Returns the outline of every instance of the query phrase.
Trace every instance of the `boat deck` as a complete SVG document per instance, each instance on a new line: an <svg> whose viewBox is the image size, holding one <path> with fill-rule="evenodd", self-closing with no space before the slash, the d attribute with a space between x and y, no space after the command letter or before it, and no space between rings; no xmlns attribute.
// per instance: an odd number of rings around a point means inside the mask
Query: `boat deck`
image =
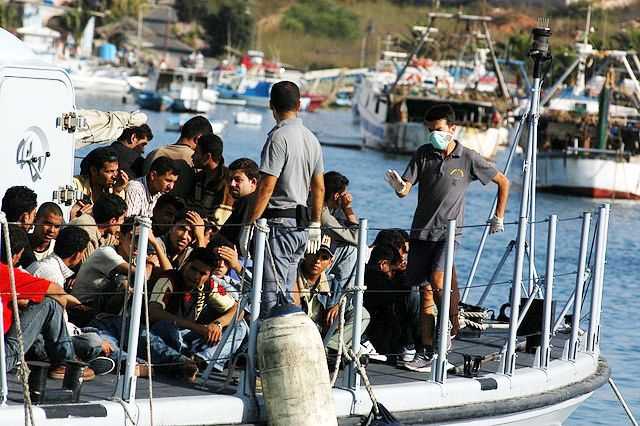
<svg viewBox="0 0 640 426"><path fill-rule="evenodd" d="M449 377L456 375L463 376L464 370L464 354L484 357L477 376L481 378L485 374L494 373L500 370L500 353L507 337L506 333L484 334L480 337L467 337L461 336L455 339L448 360L456 367L449 370ZM227 371L223 374L212 374L204 387L197 387L161 374L154 374L152 386L153 398L184 396L203 396L213 394L235 394L239 373L235 371L226 387ZM372 385L386 385L429 380L431 373L418 373L388 364L370 362L367 367L367 372ZM109 400L113 397L118 377L115 373L97 377L92 381L83 384L80 401L84 402ZM22 387L14 371L8 375L9 394L7 402L11 405L23 404ZM552 341L551 359L558 359L562 357L563 345L570 335L559 333ZM532 367L535 354L520 351L517 358L517 368ZM144 399L149 398L149 381L144 378L137 378L137 398ZM51 395L57 389L61 389L62 381L49 379L47 383L47 392ZM524 343L524 338L518 340Z"/></svg>

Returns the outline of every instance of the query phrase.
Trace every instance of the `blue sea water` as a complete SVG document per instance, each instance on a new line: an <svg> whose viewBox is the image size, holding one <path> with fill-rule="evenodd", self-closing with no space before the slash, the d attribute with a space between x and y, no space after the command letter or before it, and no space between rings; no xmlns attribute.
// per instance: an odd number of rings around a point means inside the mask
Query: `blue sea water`
<svg viewBox="0 0 640 426"><path fill-rule="evenodd" d="M640 307L640 203L613 200L610 220L602 320L601 349L612 370L613 377L632 408L640 417L640 328L635 317ZM359 216L369 218L369 228L410 227L416 200L416 191L403 199L398 199L382 178L387 169L394 168L402 172L408 161L408 157L386 155L378 152L350 150L332 147L324 147L325 170L337 170L349 178L355 209ZM228 120L229 124L223 135L224 143L224 156L227 163L239 157L248 157L257 161L267 133L275 123L269 111L254 110L264 115L261 127L233 125L233 112L238 111L237 107L217 106L209 115L213 120ZM627 425L627 419L610 388L605 386L594 393L567 421L566 425ZM357 142L358 128L352 123L350 111L323 111L301 115L307 126L317 132L321 140L336 142ZM584 211L596 209L605 200L600 200L545 194L537 194L537 218L542 219L553 213L563 218L575 218ZM580 222L576 220L561 221L558 226L556 261L556 274L576 272L577 264ZM507 225L505 232L489 239L473 285L480 285L488 281L508 243L516 234L515 226ZM483 186L478 183L471 185L466 201L465 225L476 225L485 222L495 194L495 185ZM465 234L456 256L456 262L462 284L467 275L482 231L477 228L465 229ZM169 113L147 112L155 136L147 151L162 145L175 142L179 134L163 131ZM118 110L134 110L136 105L119 105L119 100L82 96L78 97L78 107ZM575 276L566 275L556 278L554 292L561 308L573 289ZM545 262L546 223L537 224L536 264L539 271L543 271ZM505 222L512 222L517 219L519 204L518 184L514 186L509 202ZM497 308L508 299L508 285L493 287L488 303ZM513 263L508 260L498 281L511 279ZM473 288L468 300L472 303L478 300L483 288ZM514 183L521 179L520 170L512 170L509 176ZM496 163L500 166L504 161L500 152ZM368 236L371 241L376 231L372 230ZM86 153L85 149L78 152L79 157ZM581 328L588 328L586 320Z"/></svg>

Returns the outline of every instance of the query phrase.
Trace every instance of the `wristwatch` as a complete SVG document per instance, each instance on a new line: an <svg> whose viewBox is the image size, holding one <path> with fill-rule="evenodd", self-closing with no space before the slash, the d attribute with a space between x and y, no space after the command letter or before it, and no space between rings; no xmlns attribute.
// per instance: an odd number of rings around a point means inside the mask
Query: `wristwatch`
<svg viewBox="0 0 640 426"><path fill-rule="evenodd" d="M223 328L223 327L220 321L216 320L215 322L214 320L214 324L215 324L219 327L222 332Z"/></svg>

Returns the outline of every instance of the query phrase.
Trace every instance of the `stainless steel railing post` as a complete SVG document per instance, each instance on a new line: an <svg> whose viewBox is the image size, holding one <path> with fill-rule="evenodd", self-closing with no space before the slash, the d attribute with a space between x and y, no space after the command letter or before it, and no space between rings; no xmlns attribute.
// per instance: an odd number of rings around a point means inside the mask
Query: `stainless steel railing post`
<svg viewBox="0 0 640 426"><path fill-rule="evenodd" d="M461 299L462 302L466 302L470 290L472 285L487 238L489 234L490 227L488 223L484 228L482 236L472 264L468 278L465 285ZM508 155L506 163L503 170L503 174L507 175L514 157L523 128L523 124L526 120L527 114L525 114L518 124ZM491 208L488 220L491 220L496 211L497 203L497 195L496 195Z"/></svg>
<svg viewBox="0 0 640 426"><path fill-rule="evenodd" d="M259 326L259 319L261 304L265 251L266 242L268 233L267 223L267 219L259 219L257 222L254 251L252 288L251 293L251 311L249 336L248 345L248 365L246 387L243 393L253 395L255 392L257 362L256 358L257 344L257 338Z"/></svg>
<svg viewBox="0 0 640 426"><path fill-rule="evenodd" d="M584 212L583 216L581 233L580 248L574 295L574 301L571 334L569 344L568 360L574 361L577 353L577 343L581 312L582 297L586 273L585 269L589 242L589 234L591 222L591 212Z"/></svg>
<svg viewBox="0 0 640 426"><path fill-rule="evenodd" d="M361 325L362 321L364 292L366 288L364 281L366 261L367 245L367 234L368 220L364 218L360 218L359 222L358 243L356 274L356 278L354 290L355 292L353 300L353 312L352 349L355 356L359 356L360 346L360 342L362 334L362 329ZM358 392L360 385L360 377L357 373L357 370L354 361L349 366L349 387Z"/></svg>
<svg viewBox="0 0 640 426"><path fill-rule="evenodd" d="M549 223L547 249L547 257L545 279L544 307L543 314L542 338L540 352L540 367L547 370L550 360L550 338L551 332L553 289L555 265L556 237L557 223L558 219L557 215L551 215L549 219Z"/></svg>
<svg viewBox="0 0 640 426"><path fill-rule="evenodd" d="M140 231L138 237L138 241L132 303L129 324L129 328L125 376L123 387L122 399L129 402L135 401L136 387L136 377L135 372L141 315L144 287L146 279L146 264L148 241L148 237L152 226L151 219L146 217L136 217L135 223L140 226ZM132 231L132 235L135 235L135 225Z"/></svg>
<svg viewBox="0 0 640 426"><path fill-rule="evenodd" d="M444 384L446 377L447 355L449 336L449 320L451 293L453 272L455 244L456 220L449 220L447 228L447 246L443 290L441 294L441 302L438 308L438 352L436 362L436 368L434 380L438 383Z"/></svg>
<svg viewBox="0 0 640 426"><path fill-rule="evenodd" d="M606 208L603 206L599 208L598 227L596 238L596 246L595 263L592 286L591 299L590 319L587 340L587 351L592 353L596 351L599 331L599 310L600 304L599 300L602 289L602 281L603 275L602 270L604 267L604 253L606 226Z"/></svg>

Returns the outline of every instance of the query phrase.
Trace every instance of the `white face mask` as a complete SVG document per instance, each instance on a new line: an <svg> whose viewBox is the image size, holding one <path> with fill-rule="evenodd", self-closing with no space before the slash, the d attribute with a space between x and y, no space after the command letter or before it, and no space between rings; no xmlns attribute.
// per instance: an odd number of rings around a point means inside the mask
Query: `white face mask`
<svg viewBox="0 0 640 426"><path fill-rule="evenodd" d="M453 134L449 132L445 131L431 131L429 134L429 143L433 145L435 149L441 150L442 151L446 150L448 145L453 138Z"/></svg>

